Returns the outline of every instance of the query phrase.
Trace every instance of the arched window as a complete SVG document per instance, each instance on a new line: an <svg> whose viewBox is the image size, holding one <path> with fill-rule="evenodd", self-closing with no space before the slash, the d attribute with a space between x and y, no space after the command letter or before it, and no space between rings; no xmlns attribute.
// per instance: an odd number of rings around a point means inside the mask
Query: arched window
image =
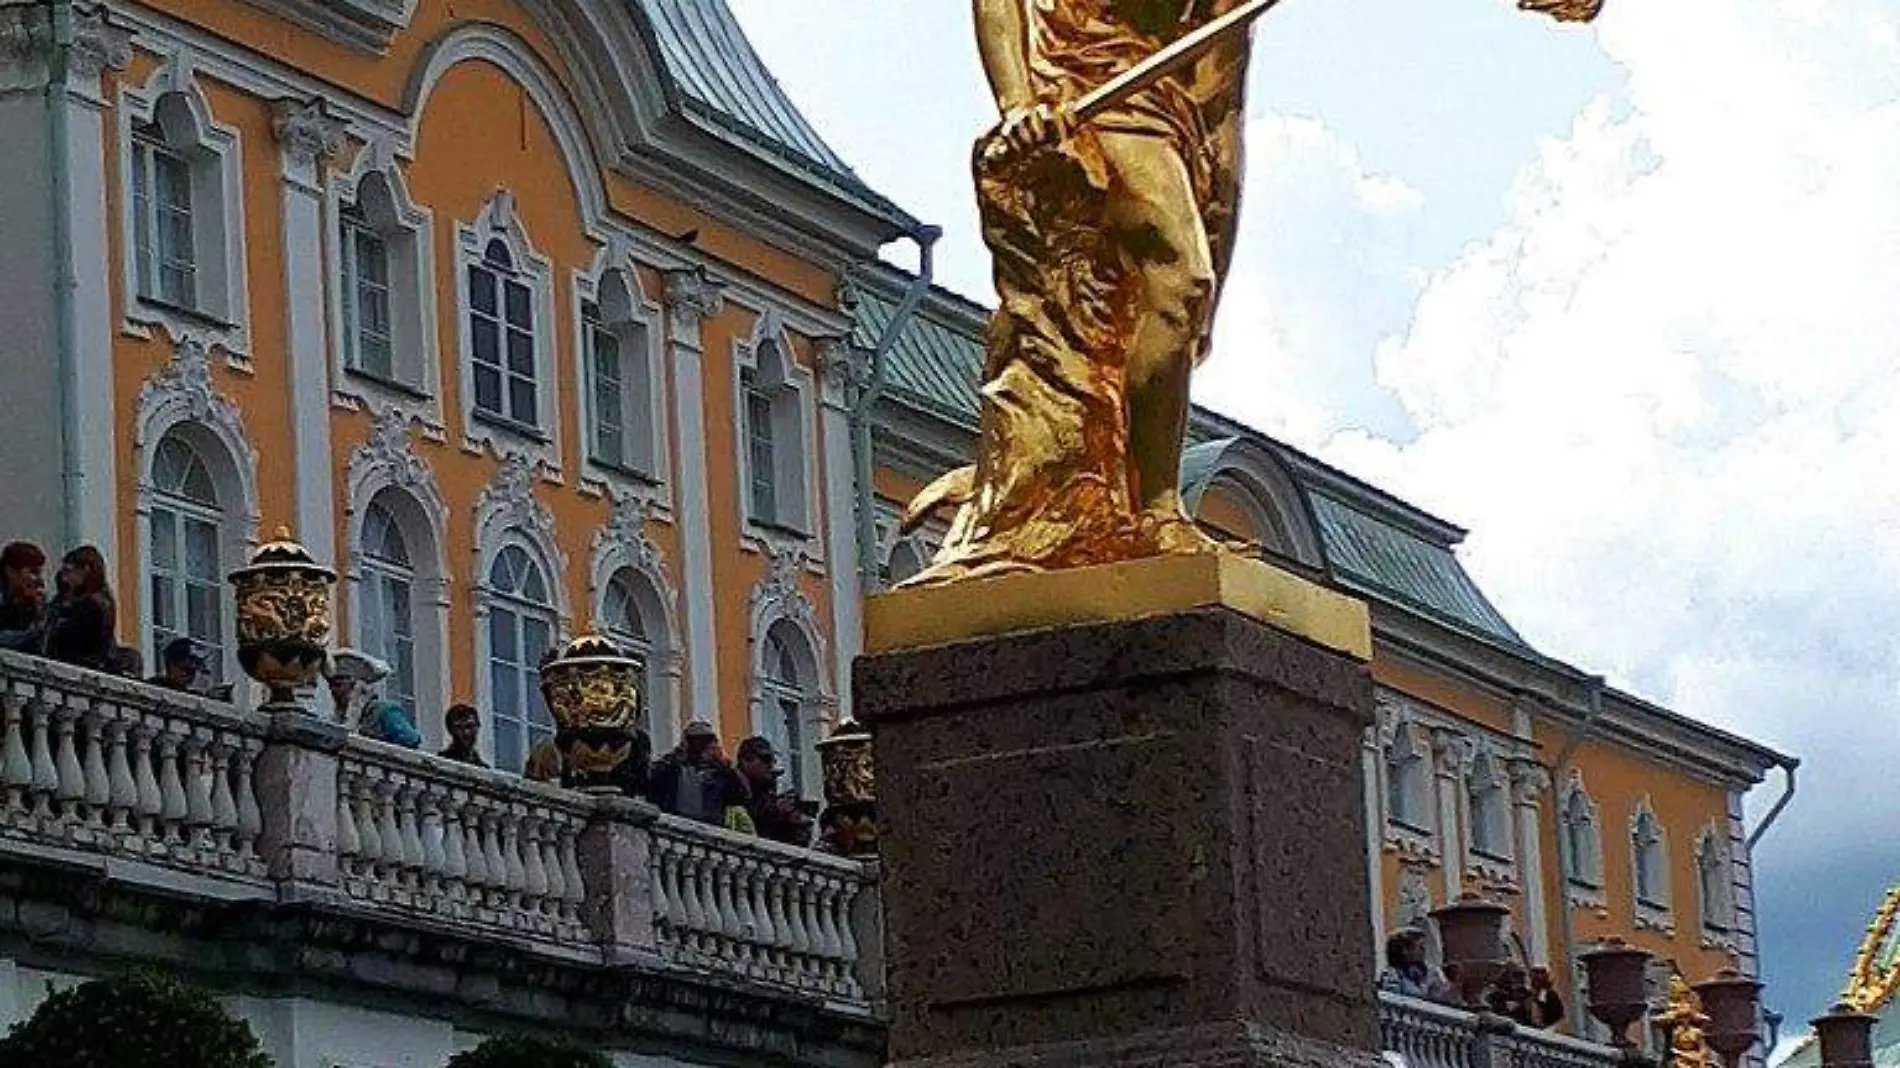
<svg viewBox="0 0 1900 1068"><path fill-rule="evenodd" d="M420 236L425 215L406 207L397 184L383 171L369 171L356 183L353 198L342 202L339 216L340 284L337 289L343 328L339 340L346 369L375 381L433 393L437 387L429 378L422 289L425 273Z"/></svg>
<svg viewBox="0 0 1900 1068"><path fill-rule="evenodd" d="M648 626L643 618L640 600L636 591L636 574L631 568L624 568L614 574L605 591L601 622L608 636L615 644L640 661L641 667L638 684L643 720L651 736L658 726L655 722L656 694L654 684L658 677L653 664L654 649Z"/></svg>
<svg viewBox="0 0 1900 1068"><path fill-rule="evenodd" d="M530 280L519 271L507 243L496 237L486 244L481 260L467 267L469 344L475 411L521 427L536 428L540 425L535 324L535 294Z"/></svg>
<svg viewBox="0 0 1900 1068"><path fill-rule="evenodd" d="M527 756L536 745L554 735L554 724L540 694L539 667L542 655L553 645L556 614L544 572L520 545L509 544L498 553L490 567L487 584L492 597L488 615L489 678L496 768L518 772L524 767Z"/></svg>
<svg viewBox="0 0 1900 1068"><path fill-rule="evenodd" d="M1467 775L1467 802L1469 813L1472 851L1495 859L1508 859L1511 855L1510 811L1507 775L1490 751L1480 750L1471 762Z"/></svg>
<svg viewBox="0 0 1900 1068"><path fill-rule="evenodd" d="M762 662L761 696L762 704L755 730L772 741L775 749L784 756L781 762L786 774L780 786L807 797L817 784L807 781L807 770L818 739L812 713L816 700L814 683L816 667L807 638L790 620L779 620L767 630Z"/></svg>
<svg viewBox="0 0 1900 1068"><path fill-rule="evenodd" d="M891 549L886 566L886 585L895 585L919 573L927 566L930 555L926 547L914 538L906 538L897 542Z"/></svg>
<svg viewBox="0 0 1900 1068"><path fill-rule="evenodd" d="M581 302L583 377L586 385L584 420L587 458L601 466L656 478L661 475L661 411L654 385L656 374L654 336L648 325L636 283L623 270L604 271L597 287L597 299Z"/></svg>
<svg viewBox="0 0 1900 1068"><path fill-rule="evenodd" d="M216 124L194 88L162 92L146 107L137 91L126 101L131 121L126 160L131 289L141 306L163 318L167 312L183 311L227 322L241 318L241 264L235 264L241 237L237 216L239 170L235 134Z"/></svg>
<svg viewBox="0 0 1900 1068"><path fill-rule="evenodd" d="M1392 821L1415 830L1426 830L1432 826L1430 772L1424 750L1414 726L1408 722L1397 726L1386 755L1387 814Z"/></svg>
<svg viewBox="0 0 1900 1068"><path fill-rule="evenodd" d="M1696 859L1699 904L1702 926L1709 932L1726 932L1733 924L1733 876L1728 860L1727 844L1715 826L1711 825L1697 838Z"/></svg>
<svg viewBox="0 0 1900 1068"><path fill-rule="evenodd" d="M754 524L803 531L809 529L808 490L806 475L804 401L792 357L781 340L769 336L756 342L752 362L741 365L741 458L745 484L746 517Z"/></svg>
<svg viewBox="0 0 1900 1068"><path fill-rule="evenodd" d="M385 685L385 694L417 716L416 656L415 567L400 527L386 503L379 499L371 503L364 516L361 597L357 645L391 665L391 674Z"/></svg>
<svg viewBox="0 0 1900 1068"><path fill-rule="evenodd" d="M222 682L225 669L223 602L225 596L222 542L223 510L211 472L198 450L174 429L159 440L152 466L153 497L149 520L149 613L154 661L169 641L186 636L201 644L213 683Z"/></svg>
<svg viewBox="0 0 1900 1068"><path fill-rule="evenodd" d="M1590 799L1580 780L1573 779L1565 794L1561 810L1560 848L1564 851L1572 888L1595 890L1602 887L1601 842L1596 805Z"/></svg>
<svg viewBox="0 0 1900 1068"><path fill-rule="evenodd" d="M1645 798L1631 822L1631 844L1636 898L1639 905L1666 910L1669 901L1668 860L1664 831Z"/></svg>

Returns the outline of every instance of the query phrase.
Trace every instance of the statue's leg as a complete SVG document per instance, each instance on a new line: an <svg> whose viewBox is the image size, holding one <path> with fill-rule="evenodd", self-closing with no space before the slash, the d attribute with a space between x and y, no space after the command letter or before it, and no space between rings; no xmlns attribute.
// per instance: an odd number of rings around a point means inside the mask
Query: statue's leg
<svg viewBox="0 0 1900 1068"><path fill-rule="evenodd" d="M1132 489L1146 526L1154 529L1157 542L1165 551L1205 551L1216 546L1188 518L1180 493L1179 468L1189 409L1188 379L1205 332L1215 280L1209 244L1186 167L1170 142L1162 136L1128 133L1104 133L1100 140L1115 177L1111 219L1138 273L1143 297L1127 352L1126 374Z"/></svg>

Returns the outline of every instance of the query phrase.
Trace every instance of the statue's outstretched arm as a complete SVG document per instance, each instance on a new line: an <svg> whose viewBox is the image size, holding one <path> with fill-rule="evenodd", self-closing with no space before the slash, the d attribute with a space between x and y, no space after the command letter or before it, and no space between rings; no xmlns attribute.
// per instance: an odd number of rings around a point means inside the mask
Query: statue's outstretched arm
<svg viewBox="0 0 1900 1068"><path fill-rule="evenodd" d="M1013 111L1030 108L1036 103L1029 75L1027 31L1022 0L974 0L975 27L980 55L1000 112L1005 115Z"/></svg>

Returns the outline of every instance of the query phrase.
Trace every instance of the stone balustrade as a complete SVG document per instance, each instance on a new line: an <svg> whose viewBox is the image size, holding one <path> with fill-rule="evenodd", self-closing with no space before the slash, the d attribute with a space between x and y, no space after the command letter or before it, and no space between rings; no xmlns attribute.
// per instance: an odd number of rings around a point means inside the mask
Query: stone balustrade
<svg viewBox="0 0 1900 1068"><path fill-rule="evenodd" d="M367 740L309 714L267 715L17 654L0 652L0 863L50 859L81 868L119 864L118 881L208 899L246 898L342 908L350 921L510 947L545 959L709 980L724 988L764 990L872 1020L878 928L873 871L858 862L781 845L666 816L641 801L581 794Z"/></svg>
<svg viewBox="0 0 1900 1068"><path fill-rule="evenodd" d="M0 838L201 874L261 883L267 874L257 846L264 819L252 784L269 725L264 718L209 701L16 654L0 653Z"/></svg>
<svg viewBox="0 0 1900 1068"><path fill-rule="evenodd" d="M854 862L664 816L656 822L653 835L653 888L655 927L660 953L669 962L740 975L753 980L845 1002L862 1001L866 995L858 974L860 952L853 922L862 895L874 893L864 867Z"/></svg>
<svg viewBox="0 0 1900 1068"><path fill-rule="evenodd" d="M1620 1063L1615 1049L1548 1031L1520 1027L1504 1017L1478 1013L1383 992L1379 993L1381 1049L1402 1057L1406 1068L1609 1068Z"/></svg>

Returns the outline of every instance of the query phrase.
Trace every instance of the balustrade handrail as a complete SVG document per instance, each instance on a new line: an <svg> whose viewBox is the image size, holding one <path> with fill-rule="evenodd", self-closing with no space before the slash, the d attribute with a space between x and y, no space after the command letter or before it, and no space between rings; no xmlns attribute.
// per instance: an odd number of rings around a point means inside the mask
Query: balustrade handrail
<svg viewBox="0 0 1900 1068"><path fill-rule="evenodd" d="M1422 1000L1382 990L1378 992L1381 1042L1383 1050L1399 1054L1410 1068L1608 1068L1621 1062L1614 1048L1543 1029L1524 1027L1502 1017Z"/></svg>

